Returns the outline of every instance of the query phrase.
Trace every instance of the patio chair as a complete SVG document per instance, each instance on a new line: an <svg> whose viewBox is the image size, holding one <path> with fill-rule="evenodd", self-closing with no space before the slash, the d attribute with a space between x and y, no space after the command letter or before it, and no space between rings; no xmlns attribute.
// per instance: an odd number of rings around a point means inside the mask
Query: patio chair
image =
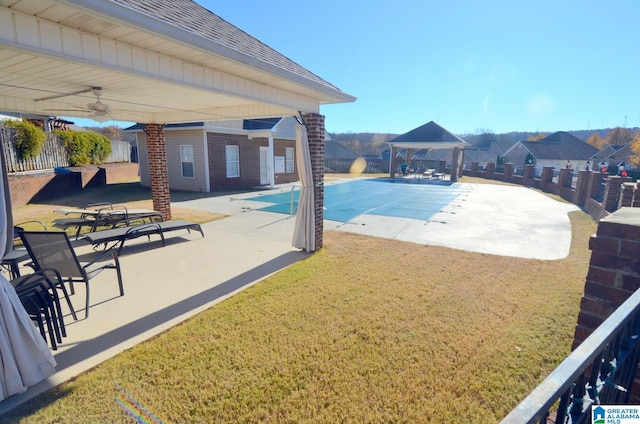
<svg viewBox="0 0 640 424"><path fill-rule="evenodd" d="M73 318L77 319L75 312L71 306L61 276L53 269L44 269L31 274L14 279L11 283L23 306L30 317L36 323L43 338L47 340L46 334L49 334L49 342L53 350L57 350L57 344L62 343L62 338L67 336L63 315L58 294L58 289L62 288L69 304Z"/></svg>
<svg viewBox="0 0 640 424"><path fill-rule="evenodd" d="M61 275L62 279L68 281L71 285L72 294L74 281L85 283L86 293L85 320L88 316L90 304L90 280L106 269L115 269L118 281L120 296L124 295L123 285L119 260L115 251L105 251L90 263L80 263L66 232L34 232L24 231L20 236L32 259L37 270L48 268L54 269ZM106 255L112 256L110 261L106 262Z"/></svg>
<svg viewBox="0 0 640 424"><path fill-rule="evenodd" d="M93 232L84 235L84 239L93 245L95 251L102 245L106 251L115 250L115 255L119 255L126 241L135 239L146 235L149 241L151 235L158 235L162 241L162 245L166 246L165 233L178 230L197 231L204 237L203 230L199 224L182 220L174 221L162 221L115 228L107 230ZM110 247L108 243L112 243Z"/></svg>
<svg viewBox="0 0 640 424"><path fill-rule="evenodd" d="M75 238L77 240L83 227L88 227L92 232L95 228L96 224L95 214L103 210L113 210L113 205L108 202L100 202L85 205L84 209L58 209L55 211L65 211L64 214L74 214L79 216L65 218L61 218L53 220L53 227L60 229L66 232L68 228L73 228L75 232Z"/></svg>
<svg viewBox="0 0 640 424"><path fill-rule="evenodd" d="M34 221L26 221L14 225L14 242L11 250L5 253L1 261L0 265L8 271L11 279L14 279L20 276L20 263L24 262L30 259L30 256L25 248L16 246L15 241L20 239L19 237L19 233L25 231L25 228L34 225L32 224L37 224L38 229L47 230L46 225L40 221Z"/></svg>

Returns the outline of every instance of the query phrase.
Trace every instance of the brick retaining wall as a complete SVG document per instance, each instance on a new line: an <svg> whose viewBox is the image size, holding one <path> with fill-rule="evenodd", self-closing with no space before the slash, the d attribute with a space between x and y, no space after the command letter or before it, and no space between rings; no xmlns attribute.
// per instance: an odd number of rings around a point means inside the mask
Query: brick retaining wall
<svg viewBox="0 0 640 424"><path fill-rule="evenodd" d="M9 174L9 184L11 195L11 203L15 206L27 204L31 202L43 201L70 194L88 188L137 178L139 174L139 168L137 163L119 163L100 166L79 167L67 168L59 172L49 171L26 174Z"/></svg>

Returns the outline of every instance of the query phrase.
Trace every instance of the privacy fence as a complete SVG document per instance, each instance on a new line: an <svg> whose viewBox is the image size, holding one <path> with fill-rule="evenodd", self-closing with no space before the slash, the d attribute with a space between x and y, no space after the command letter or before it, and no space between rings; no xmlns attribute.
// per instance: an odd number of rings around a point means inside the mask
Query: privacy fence
<svg viewBox="0 0 640 424"><path fill-rule="evenodd" d="M0 144L4 152L7 164L7 171L11 173L42 170L69 166L69 156L67 151L59 139L54 133L46 132L46 140L42 151L37 157L33 158L24 159L19 156L16 146L16 129L8 127L0 127ZM105 159L105 163L110 163L129 162L131 154L131 147L129 143L122 141L111 141L111 145L112 153Z"/></svg>

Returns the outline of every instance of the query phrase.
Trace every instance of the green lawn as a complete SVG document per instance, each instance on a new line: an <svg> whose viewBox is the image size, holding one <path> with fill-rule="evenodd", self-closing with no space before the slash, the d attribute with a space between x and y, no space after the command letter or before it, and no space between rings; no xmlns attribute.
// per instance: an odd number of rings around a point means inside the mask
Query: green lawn
<svg viewBox="0 0 640 424"><path fill-rule="evenodd" d="M570 214L573 233L571 252L565 260L550 261L510 258L329 231L325 233L325 247L317 253L174 328L115 357L2 417L5 421L30 423L137 422L127 411L148 411L164 423L311 422L379 423L398 422L466 423L498 422L569 353L590 256L587 243L597 226L583 211Z"/></svg>

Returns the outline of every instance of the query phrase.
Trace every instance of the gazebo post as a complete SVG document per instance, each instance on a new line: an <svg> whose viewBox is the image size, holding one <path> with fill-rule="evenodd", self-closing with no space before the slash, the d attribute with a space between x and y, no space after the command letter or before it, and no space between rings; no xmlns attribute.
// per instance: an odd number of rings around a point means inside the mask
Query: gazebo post
<svg viewBox="0 0 640 424"><path fill-rule="evenodd" d="M389 167L390 178L395 178L396 163L397 149L396 147L392 145L390 150Z"/></svg>

